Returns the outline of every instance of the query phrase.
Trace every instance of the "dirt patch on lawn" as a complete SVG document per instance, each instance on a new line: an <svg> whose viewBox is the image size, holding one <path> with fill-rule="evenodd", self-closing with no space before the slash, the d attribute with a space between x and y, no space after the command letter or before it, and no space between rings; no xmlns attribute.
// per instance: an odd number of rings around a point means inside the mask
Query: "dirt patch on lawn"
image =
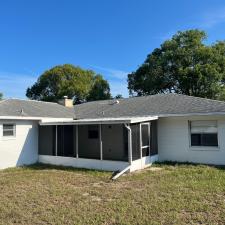
<svg viewBox="0 0 225 225"><path fill-rule="evenodd" d="M156 171L160 171L164 168L158 167L150 167L145 170Z"/></svg>
<svg viewBox="0 0 225 225"><path fill-rule="evenodd" d="M160 171L164 168L159 167L155 167L149 166L151 167L147 167L147 168L135 171L133 172L136 173L142 173L148 171Z"/></svg>

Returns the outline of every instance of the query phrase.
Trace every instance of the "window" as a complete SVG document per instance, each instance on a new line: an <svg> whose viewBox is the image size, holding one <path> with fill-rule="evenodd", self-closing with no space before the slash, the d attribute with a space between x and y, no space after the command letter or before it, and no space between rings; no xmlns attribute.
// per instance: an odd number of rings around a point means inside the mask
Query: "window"
<svg viewBox="0 0 225 225"><path fill-rule="evenodd" d="M99 127L95 125L92 125L88 126L88 138L91 139L98 139L99 137L99 128L98 130Z"/></svg>
<svg viewBox="0 0 225 225"><path fill-rule="evenodd" d="M16 128L15 124L3 124L3 136L10 137L11 136L15 136L15 128Z"/></svg>
<svg viewBox="0 0 225 225"><path fill-rule="evenodd" d="M191 141L191 146L212 146L217 147L218 145L217 125L217 122L215 121L194 121L190 122Z"/></svg>

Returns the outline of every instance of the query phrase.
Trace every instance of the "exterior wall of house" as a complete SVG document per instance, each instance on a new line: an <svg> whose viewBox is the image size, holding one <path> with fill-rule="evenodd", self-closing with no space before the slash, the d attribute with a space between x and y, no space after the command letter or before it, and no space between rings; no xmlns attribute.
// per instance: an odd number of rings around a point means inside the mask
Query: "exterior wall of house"
<svg viewBox="0 0 225 225"><path fill-rule="evenodd" d="M142 169L146 168L152 165L152 163L156 162L157 160L158 162L158 155L153 155L151 156L147 156L143 157L140 159L139 159L132 161L131 168L130 167L130 172L131 172Z"/></svg>
<svg viewBox="0 0 225 225"><path fill-rule="evenodd" d="M113 171L122 170L129 166L129 163L127 162L121 161L101 160L91 159L77 158L67 157L57 156L39 155L39 162L48 164L65 166L69 166L77 168L83 168L92 169L109 171Z"/></svg>
<svg viewBox="0 0 225 225"><path fill-rule="evenodd" d="M225 116L193 116L189 117L176 117L160 118L158 121L158 143L159 161L171 161L186 162L201 163L210 164L225 165ZM210 120L217 121L218 133L218 147L190 147L190 133L189 122L194 120Z"/></svg>
<svg viewBox="0 0 225 225"><path fill-rule="evenodd" d="M19 120L0 120L0 169L4 169L5 168L26 165L36 163L38 159L38 122L33 121ZM16 124L16 133L15 137L3 137L3 124L5 123Z"/></svg>

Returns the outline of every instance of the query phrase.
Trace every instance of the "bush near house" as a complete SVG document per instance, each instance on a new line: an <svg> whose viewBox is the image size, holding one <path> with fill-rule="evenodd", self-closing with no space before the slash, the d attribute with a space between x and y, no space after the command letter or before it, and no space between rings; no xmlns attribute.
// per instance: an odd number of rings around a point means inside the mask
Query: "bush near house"
<svg viewBox="0 0 225 225"><path fill-rule="evenodd" d="M110 180L111 173L38 165L32 167L9 169L0 171L0 224L225 224L225 169L199 165L156 165L153 169L149 169L124 176L115 181Z"/></svg>

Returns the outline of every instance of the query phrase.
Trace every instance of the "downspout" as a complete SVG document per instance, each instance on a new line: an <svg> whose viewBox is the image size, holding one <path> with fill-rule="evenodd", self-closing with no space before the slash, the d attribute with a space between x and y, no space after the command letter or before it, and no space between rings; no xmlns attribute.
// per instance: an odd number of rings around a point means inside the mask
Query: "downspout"
<svg viewBox="0 0 225 225"><path fill-rule="evenodd" d="M130 126L128 124L124 124L124 125L128 131L128 154L129 162L129 166L124 169L118 173L114 176L113 175L112 180L116 180L118 178L123 174L128 171L131 167L132 161L132 132Z"/></svg>
<svg viewBox="0 0 225 225"><path fill-rule="evenodd" d="M128 131L128 151L129 163L131 166L132 162L132 132L130 126L128 124L124 124L124 125Z"/></svg>
<svg viewBox="0 0 225 225"><path fill-rule="evenodd" d="M58 127L56 124L55 137L56 137L55 142L55 146L56 144L55 149L55 155L58 156Z"/></svg>

